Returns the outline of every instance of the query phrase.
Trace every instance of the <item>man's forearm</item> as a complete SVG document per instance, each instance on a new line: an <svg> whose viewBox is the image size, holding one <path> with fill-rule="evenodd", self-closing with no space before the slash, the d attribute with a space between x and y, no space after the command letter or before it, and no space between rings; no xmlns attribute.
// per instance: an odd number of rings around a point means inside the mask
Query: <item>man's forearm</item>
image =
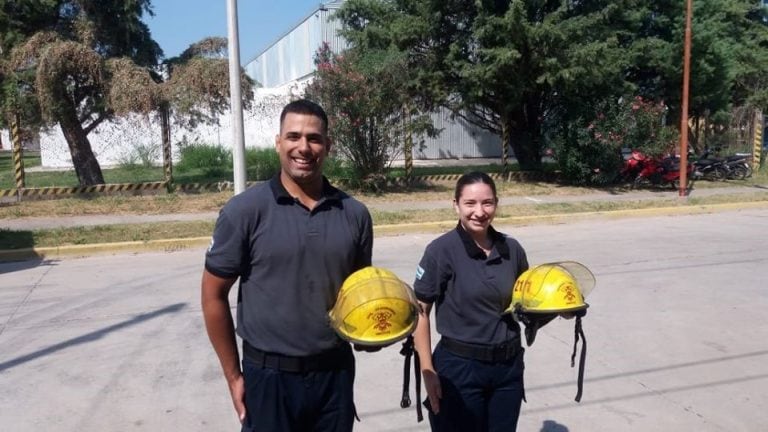
<svg viewBox="0 0 768 432"><path fill-rule="evenodd" d="M203 311L205 322L207 332L212 345L218 357L225 376L228 382L237 378L240 374L239 354L237 348L233 322L228 302L217 299L203 302Z"/></svg>

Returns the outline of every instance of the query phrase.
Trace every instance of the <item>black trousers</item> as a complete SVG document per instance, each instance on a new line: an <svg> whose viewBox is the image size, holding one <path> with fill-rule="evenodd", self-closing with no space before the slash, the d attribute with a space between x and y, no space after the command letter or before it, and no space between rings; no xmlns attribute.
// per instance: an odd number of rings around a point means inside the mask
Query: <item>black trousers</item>
<svg viewBox="0 0 768 432"><path fill-rule="evenodd" d="M266 366L262 363L257 363L245 356L242 362L245 390L246 417L242 426L242 432L271 431L316 431L351 432L356 413L353 400L354 358L350 348L336 369L328 370L297 372L288 372Z"/></svg>
<svg viewBox="0 0 768 432"><path fill-rule="evenodd" d="M474 431L501 431L510 432L516 430L524 391L523 375L524 371L523 349L513 358L504 362L489 363L458 356L448 351L438 343L433 355L433 362L441 383L442 395L439 414L432 413L428 401L424 404L429 412L429 419L432 431L459 431L463 432Z"/></svg>

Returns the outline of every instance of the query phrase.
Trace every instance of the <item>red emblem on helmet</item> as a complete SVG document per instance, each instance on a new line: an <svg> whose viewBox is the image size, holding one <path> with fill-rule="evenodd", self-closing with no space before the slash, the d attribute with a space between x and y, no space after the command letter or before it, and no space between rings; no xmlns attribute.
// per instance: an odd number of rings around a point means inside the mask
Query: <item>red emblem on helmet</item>
<svg viewBox="0 0 768 432"><path fill-rule="evenodd" d="M390 321L393 316L395 315L395 311L389 308L385 307L380 307L375 310L368 315L368 319L375 321L373 328L377 330L377 334L387 333L392 325Z"/></svg>

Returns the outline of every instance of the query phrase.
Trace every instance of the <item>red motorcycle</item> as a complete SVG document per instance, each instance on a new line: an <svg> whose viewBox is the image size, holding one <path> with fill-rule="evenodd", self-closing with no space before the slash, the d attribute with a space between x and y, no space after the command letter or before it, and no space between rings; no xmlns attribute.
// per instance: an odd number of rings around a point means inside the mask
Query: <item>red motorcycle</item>
<svg viewBox="0 0 768 432"><path fill-rule="evenodd" d="M625 160L624 165L620 172L619 172L617 181L620 183L633 183L643 168L647 157L641 152L637 150L632 150L630 155Z"/></svg>
<svg viewBox="0 0 768 432"><path fill-rule="evenodd" d="M638 160L639 171L633 181L633 187L639 187L648 185L659 186L670 186L674 189L680 189L680 161L676 156L672 156L661 158L654 158L645 156L641 154L642 159ZM691 188L693 181L693 164L687 163L687 183L686 188Z"/></svg>

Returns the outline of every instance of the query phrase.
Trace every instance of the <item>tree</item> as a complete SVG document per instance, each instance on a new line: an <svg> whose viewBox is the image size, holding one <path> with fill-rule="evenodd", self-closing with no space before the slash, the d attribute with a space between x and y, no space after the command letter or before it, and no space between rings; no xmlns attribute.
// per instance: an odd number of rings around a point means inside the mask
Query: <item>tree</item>
<svg viewBox="0 0 768 432"><path fill-rule="evenodd" d="M414 113L401 79L407 67L401 53L393 51L373 50L366 51L348 50L342 55L335 54L325 45L318 50L315 59L317 70L316 76L306 89L306 97L315 100L323 106L329 117L329 124L336 151L351 163L356 179L369 183L375 178L380 178L387 166L402 150L402 145L408 135L435 134L428 115ZM368 184L363 186L377 187L381 185Z"/></svg>
<svg viewBox="0 0 768 432"><path fill-rule="evenodd" d="M346 34L354 46L365 47L391 45L420 60L415 64L421 89L467 120L502 137L503 156L511 145L522 169L539 169L544 124L548 117L559 111L569 96L588 93L603 97L606 90L619 95L625 90L622 75L624 56L615 33L623 17L623 2L598 1L594 2L526 1L407 1L403 0L385 1L385 6L375 6L371 0L350 0L341 8Z"/></svg>
<svg viewBox="0 0 768 432"><path fill-rule="evenodd" d="M192 46L179 57L168 61L164 71L157 68L163 51L152 39L148 28L141 20L144 13L152 14L150 0L125 1L121 0L36 0L31 2L5 3L0 19L13 24L15 31L12 39L14 47L8 56L3 55L3 101L6 106L30 106L25 124L36 124L35 111L40 113L38 126L58 124L68 144L75 170L81 185L104 184L103 176L87 135L105 121L131 113L160 113L164 140L170 137L169 112L190 124L213 121L229 106L228 63L222 52L226 50L226 39L209 37ZM252 81L243 76L243 98L247 108L252 98ZM35 16L35 20L27 21L28 16Z"/></svg>
<svg viewBox="0 0 768 432"><path fill-rule="evenodd" d="M28 70L15 71L10 69L9 60L12 49L25 39L35 33L37 28L44 28L53 24L53 20L55 4L49 1L32 1L20 2L5 0L0 0L0 128L8 128L12 117L19 116L22 120L22 125L30 124L34 125L40 123L40 113L35 103L30 100L30 94L21 88L21 82L34 78L33 74ZM24 127L21 134L26 134L29 128Z"/></svg>
<svg viewBox="0 0 768 432"><path fill-rule="evenodd" d="M733 107L746 105L768 109L768 79L764 72L768 67L768 30L765 10L756 2L749 0L697 0L693 4L692 40L689 111L689 117L694 123L705 122L727 126ZM634 19L624 36L625 45L633 59L627 71L627 79L636 85L637 94L653 99L666 101L670 108L668 124L679 124L681 100L683 39L685 11L683 2L664 0L637 1L632 15ZM698 137L694 136L691 144L696 146Z"/></svg>
<svg viewBox="0 0 768 432"><path fill-rule="evenodd" d="M19 5L15 2L4 4L4 13L14 22L22 22L25 14L34 8L40 18L34 27L21 25L16 28L24 38L17 41L7 61L6 71L13 75L15 88L5 88L14 95L9 99L24 98L36 101L45 124L58 124L68 144L77 176L81 186L104 183L102 172L87 137L90 132L113 115L109 100L115 100L120 78L126 75L137 77L136 71L125 73L122 68L133 65L138 68L154 66L163 52L151 38L148 28L140 19L145 12L151 14L150 0L123 1L119 0L38 0ZM141 97L147 103L157 99L154 87L149 86Z"/></svg>
<svg viewBox="0 0 768 432"><path fill-rule="evenodd" d="M177 123L192 128L199 124L214 124L230 107L229 90L229 62L225 55L227 51L227 40L219 37L208 37L190 45L180 56L169 59L161 65L161 73L152 74L156 81L160 83L162 98L156 108L159 114L164 158L171 156L171 118L176 119ZM253 90L256 83L241 70L241 90L242 106L245 111L251 108L253 100ZM165 175L170 178L170 171Z"/></svg>
<svg viewBox="0 0 768 432"><path fill-rule="evenodd" d="M345 28L344 34L354 47L372 48L394 47L408 54L418 90L480 127L501 135L504 148L512 147L523 169L538 169L543 141L571 122L588 121L598 105L615 103L623 96L630 95L665 103L669 108L668 124L674 124L680 118L684 13L684 2L667 0L577 1L547 0L482 0L471 2L456 0L348 0L339 13ZM690 111L691 118L728 119L731 105L746 104L763 107L768 103L767 80L768 58L765 8L752 0L696 0L694 13Z"/></svg>

